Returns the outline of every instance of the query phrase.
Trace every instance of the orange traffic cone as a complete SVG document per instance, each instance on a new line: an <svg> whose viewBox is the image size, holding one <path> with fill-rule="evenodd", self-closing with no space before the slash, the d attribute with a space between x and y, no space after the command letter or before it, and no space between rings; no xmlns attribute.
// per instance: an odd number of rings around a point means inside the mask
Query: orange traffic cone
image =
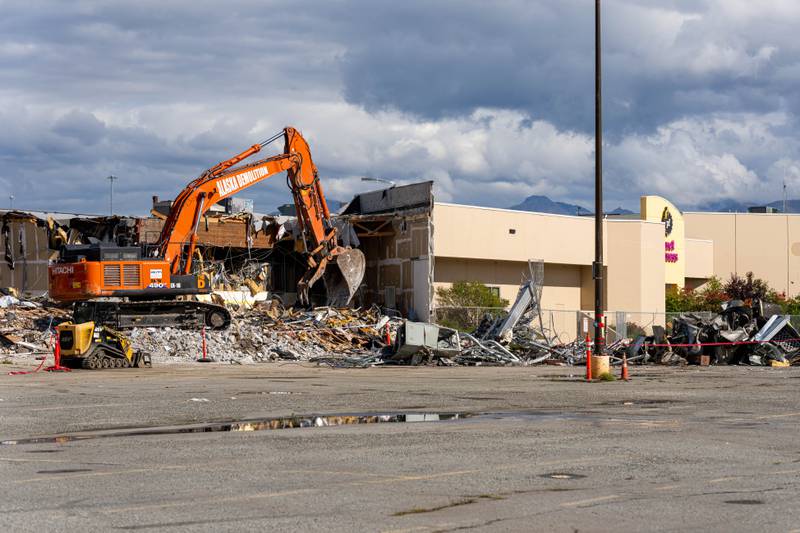
<svg viewBox="0 0 800 533"><path fill-rule="evenodd" d="M627 382L629 379L628 367L627 360L627 355L624 351L623 354L622 362L621 379Z"/></svg>

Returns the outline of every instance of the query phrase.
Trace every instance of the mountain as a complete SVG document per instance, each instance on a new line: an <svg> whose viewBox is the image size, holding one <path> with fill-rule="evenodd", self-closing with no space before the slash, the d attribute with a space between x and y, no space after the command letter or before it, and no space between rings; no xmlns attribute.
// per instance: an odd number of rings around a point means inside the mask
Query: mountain
<svg viewBox="0 0 800 533"><path fill-rule="evenodd" d="M593 212L579 205L553 201L546 196L538 195L528 196L522 203L510 207L509 209L525 211L569 215L576 215L583 216L593 214ZM634 214L634 211L619 207L606 213L610 215L625 215Z"/></svg>
<svg viewBox="0 0 800 533"><path fill-rule="evenodd" d="M593 212L579 205L555 201L546 196L540 195L528 196L523 202L508 208L516 210L569 215L591 215ZM750 206L763 205L776 208L779 212L783 212L783 200L778 200L766 204L755 202L743 202L731 199L721 199L707 202L692 206L679 206L684 211L709 212L736 212L747 213ZM787 213L800 213L800 199L787 200ZM630 215L636 212L620 207L606 213L609 215Z"/></svg>
<svg viewBox="0 0 800 533"><path fill-rule="evenodd" d="M634 212L630 210L623 208L620 206L613 210L606 213L608 215L629 215L634 214Z"/></svg>
<svg viewBox="0 0 800 533"><path fill-rule="evenodd" d="M750 203L745 203L730 199L723 199L706 202L695 206L692 206L682 210L690 211L711 212L747 212L748 207L754 204Z"/></svg>
<svg viewBox="0 0 800 533"><path fill-rule="evenodd" d="M800 200L787 200L786 213L800 213ZM770 203L766 205L777 209L783 213L783 201L779 200Z"/></svg>
<svg viewBox="0 0 800 533"><path fill-rule="evenodd" d="M528 197L521 203L510 207L509 209L525 211L570 215L587 215L592 213L590 211L581 206L562 202L555 202L545 196L537 195L533 195Z"/></svg>
<svg viewBox="0 0 800 533"><path fill-rule="evenodd" d="M764 204L755 202L742 202L735 200L728 199L708 202L690 208L685 210L692 211L698 211L705 212L709 211L716 212L747 212L749 207L760 205L764 205L776 208L778 211L783 212L783 201L779 200ZM787 200L787 207L786 212L791 213L800 213L800 200L795 199L793 200Z"/></svg>

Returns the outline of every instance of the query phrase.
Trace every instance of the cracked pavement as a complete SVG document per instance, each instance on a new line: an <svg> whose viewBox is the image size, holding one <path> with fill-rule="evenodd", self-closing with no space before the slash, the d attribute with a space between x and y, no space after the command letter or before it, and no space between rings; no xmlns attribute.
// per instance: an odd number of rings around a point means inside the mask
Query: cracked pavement
<svg viewBox="0 0 800 533"><path fill-rule="evenodd" d="M70 435L89 437L106 430L114 436L79 440L62 438L35 444L0 445L0 522L5 530L106 531L110 530L225 531L643 531L792 531L800 526L797 504L800 473L798 368L779 369L736 367L681 368L631 367L633 382L582 383L580 368L556 367L494 368L408 368L337 369L267 364L258 366L178 365L139 370L77 371L69 374L0 376L0 440ZM297 415L401 413L471 413L469 418L437 422L387 423L254 431L179 432L180 427ZM136 434L142 427L163 432L151 435Z"/></svg>

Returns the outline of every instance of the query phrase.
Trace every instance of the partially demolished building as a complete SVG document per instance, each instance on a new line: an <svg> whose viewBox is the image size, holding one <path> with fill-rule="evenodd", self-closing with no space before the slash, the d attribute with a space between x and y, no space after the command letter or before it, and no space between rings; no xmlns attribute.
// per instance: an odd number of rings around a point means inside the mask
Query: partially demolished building
<svg viewBox="0 0 800 533"><path fill-rule="evenodd" d="M406 186L360 194L333 221L342 236L345 245L362 248L367 260L366 277L353 303L362 306L374 304L396 310L404 316L428 319L432 291L432 182L425 182ZM202 218L198 231L198 259L212 274L212 282L221 294L245 289L253 293L266 292L291 305L297 298L296 283L307 267L295 247L296 218L286 216L259 216L247 211L235 212L211 212ZM22 294L41 295L47 291L47 268L49 261L56 260L62 245L97 242L113 243L122 246L154 244L158 239L169 204L154 198L154 207L149 217L85 217L46 213L5 212L2 216L2 230L5 260L0 267L0 286L14 289Z"/></svg>
<svg viewBox="0 0 800 533"><path fill-rule="evenodd" d="M345 244L360 248L366 257L366 275L353 303L361 307L376 304L418 321L435 320L436 289L460 280L480 281L511 302L528 272L528 260L537 260L544 264L542 309L572 311L592 308L593 219L583 217L528 212L435 202L430 181L358 194L333 218ZM690 215L685 221L682 213L664 198L642 197L642 215L605 219L605 289L609 310L663 314L665 288L671 285L696 287L712 276L726 277L731 273L717 271L718 263L727 269L716 239L701 238ZM252 203L239 201L203 217L198 229L198 260L214 273L214 286L221 292L268 292L290 305L296 300L296 282L306 268L295 248L296 219L288 215L265 216L252 214ZM26 294L41 294L47 291L47 264L58 257L59 249L65 243L110 242L123 245L155 243L170 205L154 197L153 210L148 217L94 217L1 211L4 260L0 265L0 287L9 287ZM553 324L553 329L576 334L575 314L563 313L565 324ZM755 223L775 214L736 218ZM786 283L793 285L791 272Z"/></svg>

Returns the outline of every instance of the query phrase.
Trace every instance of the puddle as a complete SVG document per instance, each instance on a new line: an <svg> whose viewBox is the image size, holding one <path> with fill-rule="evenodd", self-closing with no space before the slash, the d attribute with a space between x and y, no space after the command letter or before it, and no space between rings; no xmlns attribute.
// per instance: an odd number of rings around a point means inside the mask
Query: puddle
<svg viewBox="0 0 800 533"><path fill-rule="evenodd" d="M76 473L91 472L91 469L60 469L56 470L47 470L37 471L38 474L55 474Z"/></svg>
<svg viewBox="0 0 800 533"><path fill-rule="evenodd" d="M26 452L28 453L56 453L63 452L63 450L59 449L49 449L45 450L30 450Z"/></svg>
<svg viewBox="0 0 800 533"><path fill-rule="evenodd" d="M303 415L195 423L182 425L139 427L123 427L105 428L64 434L6 440L0 441L0 446L9 445L60 443L103 438L215 432L244 432L287 429L316 428L334 426L386 423L403 423L442 422L465 419L487 422L495 420L506 420L528 422L543 422L555 420L591 420L595 421L610 420L606 414L588 412L535 411L508 411L504 412L418 412L322 415Z"/></svg>
<svg viewBox="0 0 800 533"><path fill-rule="evenodd" d="M586 475L576 474L572 473L558 472L553 473L543 474L540 477L552 479L563 480L570 480L581 479L586 478Z"/></svg>
<svg viewBox="0 0 800 533"><path fill-rule="evenodd" d="M421 413L369 414L277 417L175 426L165 426L130 428L119 428L108 430L98 430L75 433L0 441L0 445L40 444L45 443L61 443L102 438L176 434L215 432L245 432L270 430L326 427L335 426L386 423L405 423L438 422L463 419L477 416L473 413L448 412L444 413Z"/></svg>

